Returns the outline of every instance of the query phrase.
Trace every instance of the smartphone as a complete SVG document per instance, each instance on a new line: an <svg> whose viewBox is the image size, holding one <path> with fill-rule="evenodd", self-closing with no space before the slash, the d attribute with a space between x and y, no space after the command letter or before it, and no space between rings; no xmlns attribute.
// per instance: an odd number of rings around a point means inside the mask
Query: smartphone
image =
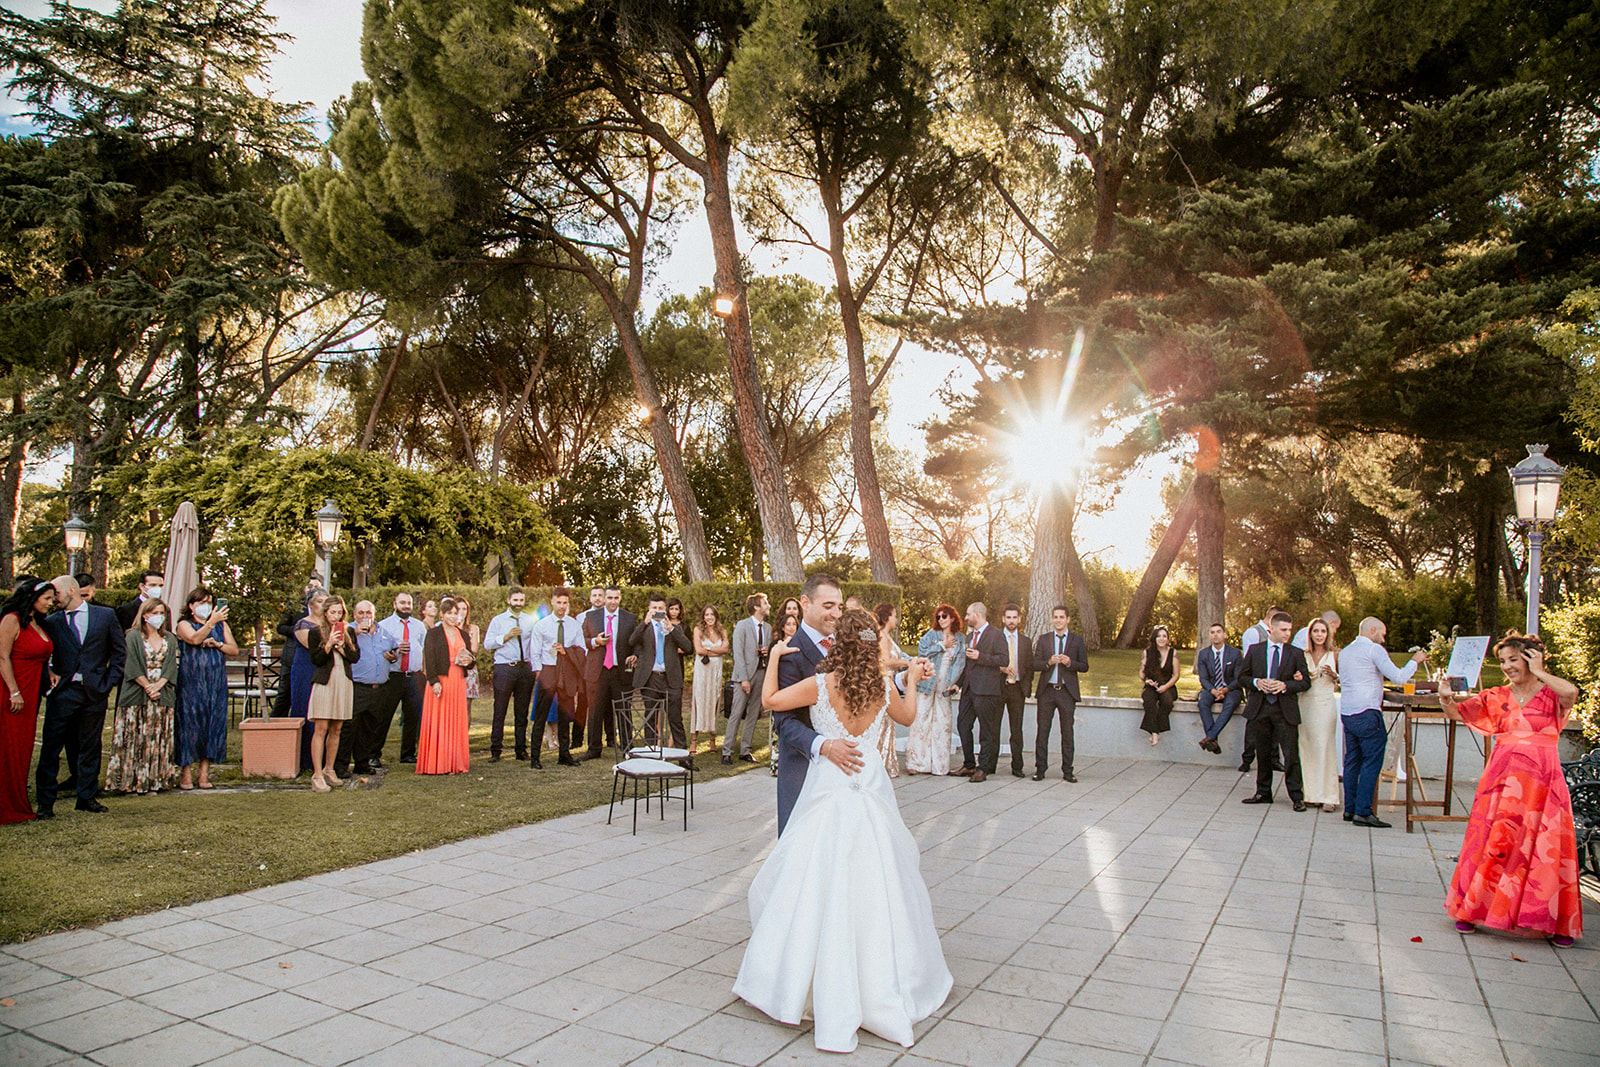
<svg viewBox="0 0 1600 1067"><path fill-rule="evenodd" d="M216 606L217 610L226 610L230 602L226 599L220 599L216 601Z"/></svg>
<svg viewBox="0 0 1600 1067"><path fill-rule="evenodd" d="M346 623L343 619L334 623L334 630L336 634L344 634L346 630Z"/></svg>

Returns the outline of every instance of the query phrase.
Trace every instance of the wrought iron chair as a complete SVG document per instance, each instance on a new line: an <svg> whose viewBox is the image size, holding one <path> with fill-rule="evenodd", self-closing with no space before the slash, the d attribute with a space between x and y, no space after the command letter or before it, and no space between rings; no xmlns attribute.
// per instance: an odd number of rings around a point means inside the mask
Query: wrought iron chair
<svg viewBox="0 0 1600 1067"><path fill-rule="evenodd" d="M642 793L648 814L653 794L659 799L660 816L663 821L668 801L676 799L683 803L683 828L686 832L692 782L692 771L681 763L655 755L663 750L658 747L636 744L637 732L634 724L656 714L658 724L665 713L665 698L647 698L636 692L615 700L614 706L619 745L619 758L614 768L613 787L607 822L611 824L616 802L620 799L627 799L631 790L633 805L633 834L637 833L638 808ZM676 798L672 792L673 784L682 782L683 790ZM654 707L658 700L662 707Z"/></svg>
<svg viewBox="0 0 1600 1067"><path fill-rule="evenodd" d="M1580 870L1586 860L1591 870L1600 876L1600 748L1577 760L1563 763L1562 767L1571 797L1575 834L1579 854Z"/></svg>

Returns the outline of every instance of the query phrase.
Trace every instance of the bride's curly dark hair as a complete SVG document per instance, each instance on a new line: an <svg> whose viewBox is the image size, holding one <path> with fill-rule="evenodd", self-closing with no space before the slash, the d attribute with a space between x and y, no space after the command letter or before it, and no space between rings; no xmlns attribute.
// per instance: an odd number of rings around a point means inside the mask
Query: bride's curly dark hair
<svg viewBox="0 0 1600 1067"><path fill-rule="evenodd" d="M824 672L837 674L838 686L846 707L852 714L859 715L876 709L883 700L885 691L880 668L879 639L879 623L875 616L861 609L845 611L838 623L832 648L821 668Z"/></svg>

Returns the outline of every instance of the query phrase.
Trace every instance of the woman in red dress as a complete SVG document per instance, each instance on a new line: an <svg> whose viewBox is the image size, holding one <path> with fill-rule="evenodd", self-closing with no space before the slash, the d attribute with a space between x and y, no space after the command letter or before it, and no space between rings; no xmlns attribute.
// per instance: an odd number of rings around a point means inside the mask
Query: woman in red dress
<svg viewBox="0 0 1600 1067"><path fill-rule="evenodd" d="M469 769L468 732L469 713L466 692L466 673L477 668L470 635L462 629L463 602L446 598L439 604L441 624L428 630L424 642L424 672L428 683L424 696L415 774L440 774L463 773Z"/></svg>
<svg viewBox="0 0 1600 1067"><path fill-rule="evenodd" d="M1558 738L1578 695L1577 686L1544 670L1545 651L1537 636L1525 637L1513 631L1496 646L1496 654L1508 683L1459 702L1446 683L1440 687L1444 712L1477 732L1494 735L1494 747L1479 784L1445 906L1461 933L1473 932L1479 924L1504 931L1534 931L1547 935L1557 948L1570 947L1582 932L1582 905L1571 802L1558 756Z"/></svg>
<svg viewBox="0 0 1600 1067"><path fill-rule="evenodd" d="M40 624L55 602L55 591L51 584L29 576L24 578L0 608L0 825L33 820L35 816L27 795L29 772L34 753L36 728L41 682L54 647Z"/></svg>

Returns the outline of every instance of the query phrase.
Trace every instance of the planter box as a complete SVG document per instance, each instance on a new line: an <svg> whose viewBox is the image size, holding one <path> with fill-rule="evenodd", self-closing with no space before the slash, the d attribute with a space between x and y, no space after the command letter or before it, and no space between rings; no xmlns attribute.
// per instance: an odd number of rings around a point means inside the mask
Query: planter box
<svg viewBox="0 0 1600 1067"><path fill-rule="evenodd" d="M242 743L242 774L246 777L265 777L293 779L300 773L300 755L302 731L306 720L295 718L248 718L241 721L240 728Z"/></svg>

